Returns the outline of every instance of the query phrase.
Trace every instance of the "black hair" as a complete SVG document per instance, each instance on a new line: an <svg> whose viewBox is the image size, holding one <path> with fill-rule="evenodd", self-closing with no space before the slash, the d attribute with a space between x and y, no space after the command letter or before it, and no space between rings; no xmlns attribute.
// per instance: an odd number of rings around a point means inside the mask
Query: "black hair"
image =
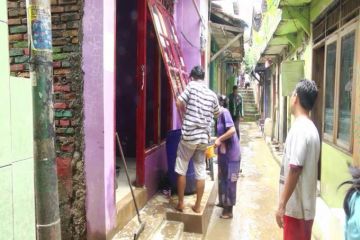
<svg viewBox="0 0 360 240"><path fill-rule="evenodd" d="M196 66L191 70L190 77L191 77L195 79L196 80L203 80L205 76L205 72L203 70L200 66Z"/></svg>
<svg viewBox="0 0 360 240"><path fill-rule="evenodd" d="M299 97L300 105L305 109L309 111L312 110L313 107L315 103L318 93L318 89L316 83L312 80L311 80L304 79L299 81L296 86L295 91L298 97Z"/></svg>
<svg viewBox="0 0 360 240"><path fill-rule="evenodd" d="M360 169L355 167L351 167L349 168L350 174L351 174L353 179L344 182L338 187L340 187L347 184L351 184L351 185L346 194L344 200L343 204L344 210L347 216L349 217L351 213L351 208L350 210L349 202L354 192L360 192Z"/></svg>
<svg viewBox="0 0 360 240"><path fill-rule="evenodd" d="M219 93L218 98L219 105L226 108L227 106L227 97L224 95L220 95Z"/></svg>
<svg viewBox="0 0 360 240"><path fill-rule="evenodd" d="M233 86L233 91L238 89L238 86L236 85Z"/></svg>

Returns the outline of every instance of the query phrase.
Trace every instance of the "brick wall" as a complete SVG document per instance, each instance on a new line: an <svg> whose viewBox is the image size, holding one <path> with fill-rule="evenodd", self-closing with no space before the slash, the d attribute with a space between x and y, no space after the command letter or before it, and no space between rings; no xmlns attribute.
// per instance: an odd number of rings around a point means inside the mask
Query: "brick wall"
<svg viewBox="0 0 360 240"><path fill-rule="evenodd" d="M62 239L85 239L86 233L85 200L85 187L83 153L83 95L83 76L81 68L81 23L83 4L83 0L51 0L53 45L54 87L54 99L56 134L57 168L58 166L60 209L62 228ZM27 46L26 5L24 0L8 0L10 64L12 75L27 77L29 76L29 67L27 63L29 59L29 52Z"/></svg>

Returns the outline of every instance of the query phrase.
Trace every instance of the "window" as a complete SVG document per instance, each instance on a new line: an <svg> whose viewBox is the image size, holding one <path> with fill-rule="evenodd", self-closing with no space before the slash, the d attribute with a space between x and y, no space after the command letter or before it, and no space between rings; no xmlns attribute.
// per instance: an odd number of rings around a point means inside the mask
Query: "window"
<svg viewBox="0 0 360 240"><path fill-rule="evenodd" d="M162 4L155 0L148 0L149 8L153 21L157 37L160 43L160 48L162 55L167 74L170 81L171 86L174 96L176 96L182 92L185 88L187 82L189 81L182 54L179 44L178 39L172 17L165 8Z"/></svg>
<svg viewBox="0 0 360 240"><path fill-rule="evenodd" d="M351 130L351 108L353 73L354 56L355 46L355 33L353 32L342 37L341 44L341 63L340 67L339 100L339 106L338 129L337 138L341 141L348 145L350 144Z"/></svg>
<svg viewBox="0 0 360 240"><path fill-rule="evenodd" d="M352 91L354 82L353 80L355 68L355 56L356 46L355 42L356 34L356 23L339 32L339 31L332 35L326 44L326 52L325 75L324 117L323 131L325 140L347 151L352 152L352 121L353 119L352 112L354 105L352 101L353 96Z"/></svg>
<svg viewBox="0 0 360 240"><path fill-rule="evenodd" d="M325 110L324 129L324 133L327 134L331 135L333 134L334 112L334 92L335 80L336 58L336 42L333 43L327 46L326 59L326 76L325 85L326 83L325 90Z"/></svg>

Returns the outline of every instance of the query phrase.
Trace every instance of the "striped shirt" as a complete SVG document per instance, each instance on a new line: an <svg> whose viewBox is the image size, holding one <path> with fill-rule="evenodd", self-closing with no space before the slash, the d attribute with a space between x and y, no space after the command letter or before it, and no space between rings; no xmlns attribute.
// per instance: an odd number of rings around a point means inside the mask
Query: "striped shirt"
<svg viewBox="0 0 360 240"><path fill-rule="evenodd" d="M202 80L190 81L183 93L177 98L184 103L186 107L185 115L183 120L182 131L182 139L188 143L193 145L202 144L207 144L209 143L211 128L214 118L218 116L219 112L219 106L216 94L209 89Z"/></svg>

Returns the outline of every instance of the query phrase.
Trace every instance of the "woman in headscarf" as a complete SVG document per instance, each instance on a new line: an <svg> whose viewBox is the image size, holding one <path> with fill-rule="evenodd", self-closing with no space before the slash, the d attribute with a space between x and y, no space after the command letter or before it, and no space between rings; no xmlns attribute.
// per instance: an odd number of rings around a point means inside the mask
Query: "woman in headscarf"
<svg viewBox="0 0 360 240"><path fill-rule="evenodd" d="M240 171L240 164L241 158L239 140L236 133L235 126L229 111L225 108L226 100L226 96L219 96L220 112L217 122L217 138L215 141L215 146L217 147L218 157L218 161L219 203L217 206L224 208L220 217L224 219L231 219L233 216L232 210L236 202L236 186Z"/></svg>
<svg viewBox="0 0 360 240"><path fill-rule="evenodd" d="M340 185L341 186L345 184L349 184L351 185L346 194L344 201L344 210L346 214L345 231L345 240L356 240L360 239L360 168L350 167L350 172L353 178L352 180L347 181Z"/></svg>

